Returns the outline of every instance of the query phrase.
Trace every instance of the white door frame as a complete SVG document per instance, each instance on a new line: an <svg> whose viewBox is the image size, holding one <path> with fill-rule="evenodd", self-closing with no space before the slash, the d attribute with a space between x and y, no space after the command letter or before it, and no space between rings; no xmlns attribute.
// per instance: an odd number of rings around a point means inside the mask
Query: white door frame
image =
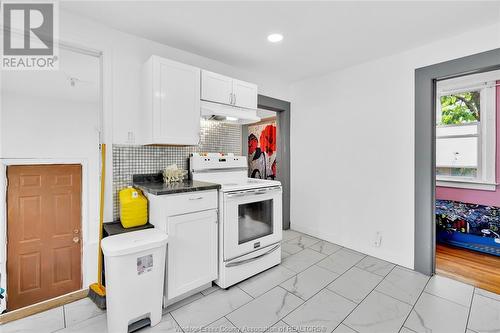
<svg viewBox="0 0 500 333"><path fill-rule="evenodd" d="M435 250L436 246L435 231L435 189L436 185L435 162L435 146L436 128L435 124L436 110L436 85L438 81L467 75L486 72L500 69L500 48L416 69L415 74L415 145L414 154L415 184L414 221L415 225L414 258L414 270L430 276L435 273Z"/></svg>

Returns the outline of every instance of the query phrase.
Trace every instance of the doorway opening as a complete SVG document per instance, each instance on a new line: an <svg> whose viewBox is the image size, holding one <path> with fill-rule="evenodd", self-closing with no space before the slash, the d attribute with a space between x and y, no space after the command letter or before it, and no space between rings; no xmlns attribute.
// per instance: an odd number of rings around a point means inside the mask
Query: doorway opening
<svg viewBox="0 0 500 333"><path fill-rule="evenodd" d="M262 110L258 110L258 116L262 119L259 122L248 125L248 148L249 178L268 179L272 180L277 179L277 157L280 153L277 148L277 113L274 111Z"/></svg>
<svg viewBox="0 0 500 333"><path fill-rule="evenodd" d="M445 139L459 138L463 133L439 133L437 129L437 110L442 107L440 97L454 93L464 93L463 89L442 91L439 97L438 84L448 80L496 71L500 70L500 48L416 69L415 74L415 181L415 198L414 269L426 275L432 275L436 273L436 246L438 233L436 213L441 211L435 208L437 195L441 196L442 193L436 193L436 185L446 187L435 180L443 181L439 176L452 176L457 175L473 177L475 173L471 170L451 170L447 167L442 170L437 170L437 142L438 138ZM470 131L470 126L467 140L461 138L463 142L467 141L472 148L471 142L481 142L480 136ZM465 234L461 229L467 231L467 225L462 223L455 226L457 232L454 236ZM453 149L449 149L453 159L459 152L457 161L461 159L461 152ZM478 149L476 168L485 155ZM483 178L485 169L481 166L475 174ZM458 88L475 88L470 83ZM441 152L446 151L446 144L441 143ZM446 255L445 249L440 248L442 256ZM464 153L462 163L469 154ZM452 262L453 256L448 256L449 262ZM494 158L499 158L496 149ZM498 188L497 182L488 185L494 185ZM474 168L474 164L466 166ZM481 129L478 123L477 130ZM469 225L469 231L473 229ZM488 258L494 257L490 254ZM476 258L471 260L477 262ZM498 173L496 168L496 178ZM453 237L449 240L454 241Z"/></svg>
<svg viewBox="0 0 500 333"><path fill-rule="evenodd" d="M500 293L500 188L496 187L499 182L500 158L500 71L490 71L482 73L462 76L439 81L436 85L436 144L436 190L435 216L436 224L436 273L456 279L496 293Z"/></svg>
<svg viewBox="0 0 500 333"><path fill-rule="evenodd" d="M283 190L283 203L282 207L283 225L283 230L290 229L290 109L291 107L290 102L262 95L258 95L258 114L261 119L258 123L243 126L242 131L242 151L244 156L248 156L249 166L249 177L265 179L275 179L281 182Z"/></svg>

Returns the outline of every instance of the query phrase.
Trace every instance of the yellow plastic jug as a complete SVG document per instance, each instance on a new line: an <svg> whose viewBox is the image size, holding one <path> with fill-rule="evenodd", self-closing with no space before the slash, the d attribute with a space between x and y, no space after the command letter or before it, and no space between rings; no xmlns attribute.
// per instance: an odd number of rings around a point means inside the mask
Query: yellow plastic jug
<svg viewBox="0 0 500 333"><path fill-rule="evenodd" d="M148 208L147 199L140 190L133 188L130 186L119 191L120 211L120 215L121 223L124 228L129 228L143 225L147 223L148 219Z"/></svg>

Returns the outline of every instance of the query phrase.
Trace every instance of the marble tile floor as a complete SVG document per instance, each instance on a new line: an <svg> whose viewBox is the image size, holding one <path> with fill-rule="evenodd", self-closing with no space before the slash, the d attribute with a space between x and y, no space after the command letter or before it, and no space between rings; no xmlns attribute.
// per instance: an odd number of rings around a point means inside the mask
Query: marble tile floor
<svg viewBox="0 0 500 333"><path fill-rule="evenodd" d="M138 332L192 333L253 333L257 332L282 333L343 333L416 333L473 333L500 332L500 296L441 276L427 277L406 268L294 231L284 231L282 264L261 273L226 290L214 286L165 309L162 322L155 327L142 329ZM23 332L65 332L80 333L106 332L106 313L97 309L90 299L84 299L76 302L0 326L0 333Z"/></svg>

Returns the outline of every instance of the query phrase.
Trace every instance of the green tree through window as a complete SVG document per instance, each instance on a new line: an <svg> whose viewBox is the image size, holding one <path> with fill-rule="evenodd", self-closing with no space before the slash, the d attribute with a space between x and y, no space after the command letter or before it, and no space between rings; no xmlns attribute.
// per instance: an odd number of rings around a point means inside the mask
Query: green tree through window
<svg viewBox="0 0 500 333"><path fill-rule="evenodd" d="M476 122L480 120L480 91L469 91L460 93L447 95L440 98L441 108L441 120L440 125L451 125L462 124L472 122Z"/></svg>

